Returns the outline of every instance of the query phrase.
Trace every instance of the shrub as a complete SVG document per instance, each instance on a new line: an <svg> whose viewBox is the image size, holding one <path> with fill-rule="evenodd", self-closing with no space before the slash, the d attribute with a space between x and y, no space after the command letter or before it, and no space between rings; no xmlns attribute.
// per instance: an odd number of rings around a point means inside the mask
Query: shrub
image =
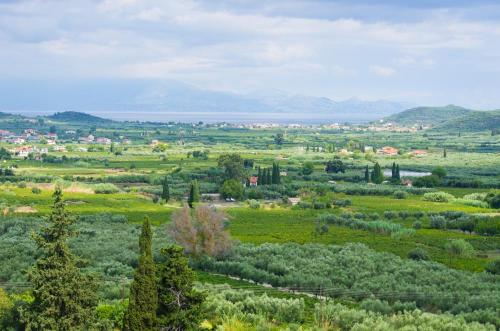
<svg viewBox="0 0 500 331"><path fill-rule="evenodd" d="M446 219L442 216L437 215L435 216L431 216L430 221L430 227L434 229L442 229L446 228Z"/></svg>
<svg viewBox="0 0 500 331"><path fill-rule="evenodd" d="M490 273L496 275L500 275L500 259L497 258L497 259L493 261L488 264L485 270Z"/></svg>
<svg viewBox="0 0 500 331"><path fill-rule="evenodd" d="M413 222L412 226L414 229L418 229L417 230L422 228L422 223L419 221L415 221L416 222Z"/></svg>
<svg viewBox="0 0 500 331"><path fill-rule="evenodd" d="M385 216L383 217L389 220L396 218L397 215L396 212L390 211L385 211L383 215Z"/></svg>
<svg viewBox="0 0 500 331"><path fill-rule="evenodd" d="M408 252L408 258L412 259L413 260L429 260L429 257L427 252L423 249L419 248L416 248Z"/></svg>
<svg viewBox="0 0 500 331"><path fill-rule="evenodd" d="M35 194L39 194L41 193L41 189L37 187L33 187L31 190L32 193Z"/></svg>
<svg viewBox="0 0 500 331"><path fill-rule="evenodd" d="M260 203L258 201L254 200L249 200L248 203L250 208L253 209L259 209L260 207Z"/></svg>
<svg viewBox="0 0 500 331"><path fill-rule="evenodd" d="M451 255L459 256L464 257L471 257L474 253L474 249L472 245L466 241L462 239L456 239L449 242L445 245L445 247L446 251Z"/></svg>
<svg viewBox="0 0 500 331"><path fill-rule="evenodd" d="M402 191L395 191L393 195L395 199L406 199L408 195L406 192Z"/></svg>
<svg viewBox="0 0 500 331"><path fill-rule="evenodd" d="M117 186L113 184L109 183L101 183L103 184L98 184L94 185L94 192L97 194L111 194L119 192L119 190Z"/></svg>
<svg viewBox="0 0 500 331"><path fill-rule="evenodd" d="M451 201L455 199L454 196L448 193L440 191L441 192L433 192L425 193L423 197L423 200L427 201L438 202L447 202Z"/></svg>

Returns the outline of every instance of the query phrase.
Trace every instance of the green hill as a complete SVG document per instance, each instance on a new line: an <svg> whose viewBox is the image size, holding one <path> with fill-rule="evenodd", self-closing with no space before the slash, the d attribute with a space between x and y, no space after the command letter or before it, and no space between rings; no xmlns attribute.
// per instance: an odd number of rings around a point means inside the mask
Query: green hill
<svg viewBox="0 0 500 331"><path fill-rule="evenodd" d="M402 125L411 125L416 124L431 125L435 125L455 118L463 116L473 112L472 110L453 105L450 105L442 107L420 107L409 109L399 113L390 116L384 119L386 122L393 122Z"/></svg>
<svg viewBox="0 0 500 331"><path fill-rule="evenodd" d="M65 122L89 123L108 123L112 122L111 120L91 115L85 113L70 111L63 112L58 112L53 115L47 116L47 118L54 121Z"/></svg>
<svg viewBox="0 0 500 331"><path fill-rule="evenodd" d="M496 110L492 111L474 111L467 114L467 115L451 119L447 121L443 122L436 126L433 130L440 131L479 131L494 130L500 128L500 110Z"/></svg>

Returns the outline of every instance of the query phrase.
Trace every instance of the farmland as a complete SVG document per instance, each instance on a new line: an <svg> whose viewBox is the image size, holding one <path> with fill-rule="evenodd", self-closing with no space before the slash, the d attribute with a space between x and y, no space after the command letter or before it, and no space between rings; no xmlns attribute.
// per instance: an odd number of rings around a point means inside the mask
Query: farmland
<svg viewBox="0 0 500 331"><path fill-rule="evenodd" d="M154 261L162 261L162 247L180 241L171 235L172 221L190 205L201 215L200 206L223 213L223 224L232 242L220 256L189 254L190 264L199 277L195 287L206 294L204 324L229 327L241 324L245 330L262 326L278 330L302 326L306 329L327 324L350 330L355 322L336 319L354 312L359 313L359 324L368 325L378 318L389 324L400 318L424 318L455 323L465 329L493 329L498 326L498 268L500 256L500 213L498 207L500 183L500 137L489 131L454 132L434 130L400 132L371 130L366 126L302 126L298 127L210 124L116 122L75 114L42 118L0 117L0 128L11 133L0 140L0 263L0 285L16 305L27 304L20 296L30 295L31 283L27 272L40 254L30 233L42 231L54 209L54 192L61 188L66 212L74 218L78 236L69 240L71 249L86 261L81 270L100 278L98 311L104 330L121 326L121 317L128 304L129 291L139 259L137 241L145 216L151 221ZM439 279L443 300L431 298L433 279ZM392 283L389 272L399 275L401 281ZM377 177L377 168L392 175ZM414 177L399 176L405 171L413 171ZM417 274L421 270L419 283L409 276ZM460 279L467 279L467 286L460 287ZM355 275L359 275L356 282L348 282ZM311 264L304 263L309 253ZM250 302L259 307L252 311Z"/></svg>

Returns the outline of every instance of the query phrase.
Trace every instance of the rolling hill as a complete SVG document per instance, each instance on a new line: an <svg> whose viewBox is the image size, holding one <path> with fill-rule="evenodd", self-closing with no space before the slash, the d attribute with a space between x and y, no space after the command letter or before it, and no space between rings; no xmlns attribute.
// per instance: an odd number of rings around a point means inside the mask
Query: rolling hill
<svg viewBox="0 0 500 331"><path fill-rule="evenodd" d="M88 123L86 124L99 123L109 123L113 121L111 120L102 118L84 113L72 111L67 111L63 112L58 112L52 115L46 117L46 118L54 121L63 122Z"/></svg>
<svg viewBox="0 0 500 331"><path fill-rule="evenodd" d="M420 107L412 108L385 118L384 120L388 122L393 122L402 125L414 125L412 124L430 125L434 126L447 121L470 114L475 111L454 105L449 105L442 107Z"/></svg>
<svg viewBox="0 0 500 331"><path fill-rule="evenodd" d="M493 111L476 111L470 112L463 116L451 119L447 121L441 123L432 129L438 131L481 131L494 130L500 128L500 110L495 110Z"/></svg>

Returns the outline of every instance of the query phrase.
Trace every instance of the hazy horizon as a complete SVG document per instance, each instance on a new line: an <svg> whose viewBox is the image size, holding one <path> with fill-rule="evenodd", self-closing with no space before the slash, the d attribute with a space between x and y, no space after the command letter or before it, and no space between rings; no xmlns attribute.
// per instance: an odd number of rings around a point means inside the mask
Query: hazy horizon
<svg viewBox="0 0 500 331"><path fill-rule="evenodd" d="M410 1L344 1L280 1L256 3L249 1L162 1L109 0L101 1L80 0L71 2L22 0L0 2L0 86L17 85L0 96L0 108L7 109L8 97L36 95L38 81L48 89L55 88L58 81L78 84L87 81L175 81L204 90L245 95L254 91L285 91L289 94L328 98L335 101L356 98L364 100L387 100L415 105L441 105L454 104L475 109L500 109L500 95L497 90L500 83L500 4L495 1L428 1L415 3ZM102 94L118 92L113 90L102 90ZM34 106L38 100L31 98ZM124 96L129 96L125 87Z"/></svg>

